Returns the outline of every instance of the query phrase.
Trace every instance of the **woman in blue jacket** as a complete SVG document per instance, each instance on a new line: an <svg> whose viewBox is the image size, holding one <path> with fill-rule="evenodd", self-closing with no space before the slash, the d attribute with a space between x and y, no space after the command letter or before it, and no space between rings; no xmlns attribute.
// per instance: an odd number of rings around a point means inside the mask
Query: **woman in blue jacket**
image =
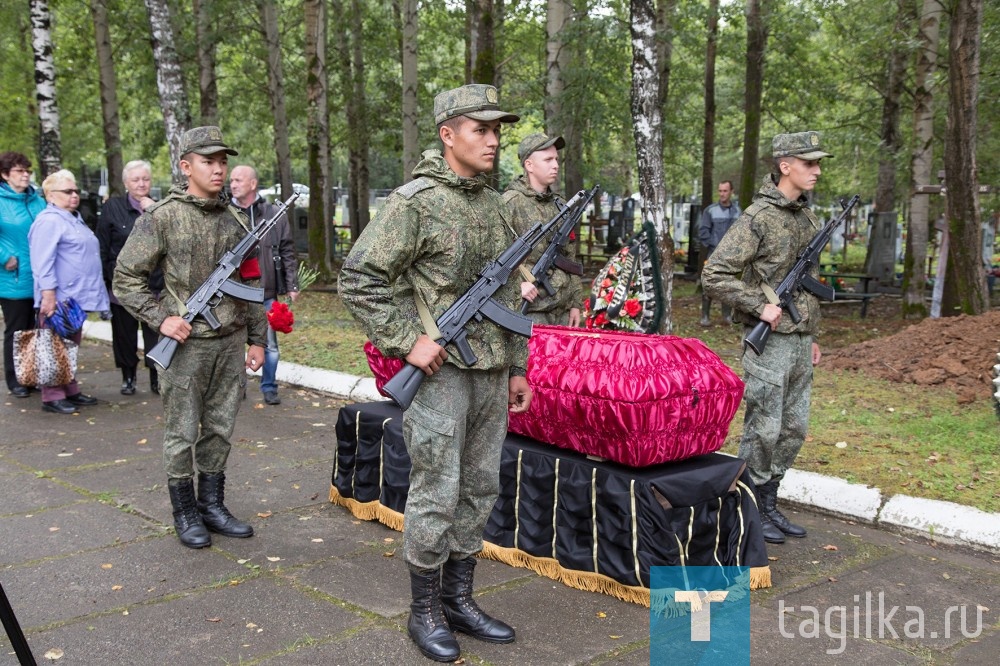
<svg viewBox="0 0 1000 666"><path fill-rule="evenodd" d="M34 306L33 275L31 267L28 234L31 224L40 211L45 208L46 202L30 183L32 171L30 161L25 155L15 152L0 153L0 300L4 321L4 340L3 347L5 376L7 387L14 396L20 398L28 397L30 389L19 384L15 375L13 356L13 338L16 331L34 328Z"/></svg>

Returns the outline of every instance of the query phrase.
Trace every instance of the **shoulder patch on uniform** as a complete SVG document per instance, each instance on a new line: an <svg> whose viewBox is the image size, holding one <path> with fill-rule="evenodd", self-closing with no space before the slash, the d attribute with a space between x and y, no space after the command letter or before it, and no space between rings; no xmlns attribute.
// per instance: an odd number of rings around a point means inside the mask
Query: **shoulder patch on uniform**
<svg viewBox="0 0 1000 666"><path fill-rule="evenodd" d="M748 216L751 218L755 217L756 214L769 207L769 203L763 200L758 200L753 202L750 206L743 211L743 214Z"/></svg>
<svg viewBox="0 0 1000 666"><path fill-rule="evenodd" d="M159 200L142 211L145 213L153 212L164 205L171 200L169 197Z"/></svg>
<svg viewBox="0 0 1000 666"><path fill-rule="evenodd" d="M424 177L419 177L397 188L395 192L406 199L410 199L421 191L428 189L434 186L434 181Z"/></svg>

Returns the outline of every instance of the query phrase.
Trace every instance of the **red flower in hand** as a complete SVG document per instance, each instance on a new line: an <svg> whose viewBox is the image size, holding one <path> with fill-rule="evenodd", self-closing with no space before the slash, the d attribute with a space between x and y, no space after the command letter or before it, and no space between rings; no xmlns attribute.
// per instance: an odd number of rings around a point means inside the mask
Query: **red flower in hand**
<svg viewBox="0 0 1000 666"><path fill-rule="evenodd" d="M275 300L267 314L267 319L270 326L273 330L283 333L289 333L293 331L294 315L285 303Z"/></svg>
<svg viewBox="0 0 1000 666"><path fill-rule="evenodd" d="M624 311L629 317L634 318L642 312L642 306L638 299L627 299L623 307Z"/></svg>

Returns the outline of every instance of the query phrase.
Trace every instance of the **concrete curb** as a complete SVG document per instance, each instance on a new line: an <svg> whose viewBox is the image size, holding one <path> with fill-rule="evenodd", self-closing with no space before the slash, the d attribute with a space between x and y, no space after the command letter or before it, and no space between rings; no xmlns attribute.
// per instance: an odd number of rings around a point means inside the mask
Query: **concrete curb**
<svg viewBox="0 0 1000 666"><path fill-rule="evenodd" d="M1000 513L988 513L975 508L948 502L897 495L887 497L877 488L851 483L839 478L798 470L788 470L778 492L781 499L837 516L991 552L1000 552ZM283 362L279 365L276 376L279 382L323 392L338 398L359 401L386 400L376 391L374 379ZM103 321L89 321L84 324L83 336L106 341L111 341L111 324ZM141 336L137 336L137 346L142 349Z"/></svg>

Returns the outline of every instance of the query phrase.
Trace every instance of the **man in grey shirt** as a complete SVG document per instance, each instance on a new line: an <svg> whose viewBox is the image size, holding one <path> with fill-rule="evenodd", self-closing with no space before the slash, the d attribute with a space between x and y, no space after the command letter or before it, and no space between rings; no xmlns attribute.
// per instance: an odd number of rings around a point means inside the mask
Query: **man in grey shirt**
<svg viewBox="0 0 1000 666"><path fill-rule="evenodd" d="M726 180L720 183L718 187L719 201L709 206L703 211L698 231L699 242L704 250L703 258L706 262L726 233L741 213L740 206L731 200L733 188L732 181ZM703 291L701 325L706 327L711 325L710 316L711 300ZM722 313L726 324L731 323L732 307L722 304Z"/></svg>

